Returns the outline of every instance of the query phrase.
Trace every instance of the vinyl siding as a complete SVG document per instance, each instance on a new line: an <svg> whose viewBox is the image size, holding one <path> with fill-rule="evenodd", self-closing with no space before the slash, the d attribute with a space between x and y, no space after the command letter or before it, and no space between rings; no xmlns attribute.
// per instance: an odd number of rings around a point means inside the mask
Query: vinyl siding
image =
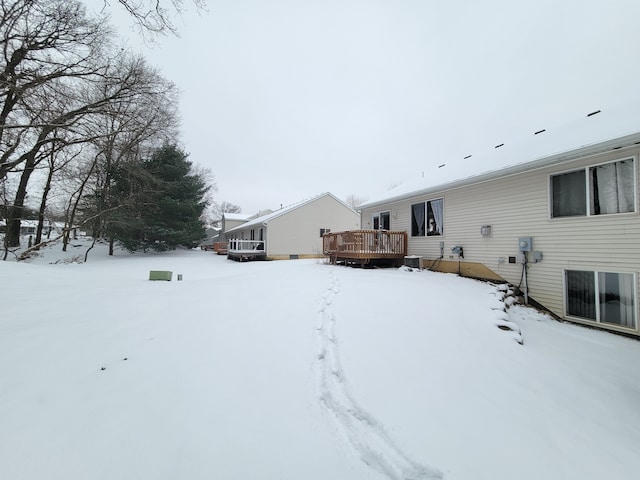
<svg viewBox="0 0 640 480"><path fill-rule="evenodd" d="M306 256L311 255L322 256L322 239L320 235L320 228L328 228L334 231L354 229L359 227L359 215L345 205L337 201L332 196L323 196L314 201L292 210L284 215L275 218L269 221L267 230L268 234L267 245L268 255L277 257L282 256L297 255Z"/></svg>
<svg viewBox="0 0 640 480"><path fill-rule="evenodd" d="M266 221L266 226L255 224L233 232L234 237L239 238L250 239L250 229L255 229L255 239L259 240L259 229L263 227L266 252L268 257L277 259L288 258L292 255L297 255L301 257L322 257L322 239L320 235L320 228L328 228L332 231L339 231L359 228L360 220L359 214L341 202L331 195L327 194L285 212Z"/></svg>
<svg viewBox="0 0 640 480"><path fill-rule="evenodd" d="M246 220L235 220L223 218L222 227L222 232L225 232L245 223L246 223Z"/></svg>
<svg viewBox="0 0 640 480"><path fill-rule="evenodd" d="M538 263L531 263L533 254L529 253L528 283L530 296L560 317L564 317L563 269L583 269L637 274L640 269L640 217L638 213L638 177L636 173L636 212L586 217L550 218L550 175L596 164L635 156L636 172L640 148L636 147L592 156L537 170L422 196L361 211L363 227L368 228L372 213L391 210L391 229L411 231L411 204L444 197L444 236L409 237L409 254L434 259L440 256L439 241L445 241L444 258L458 259L450 254L452 245L461 245L464 249L464 261L481 262L512 284L520 285L523 266L498 261L518 254L518 236L533 236L533 250L542 251L543 259ZM492 225L492 235L484 238L479 231L482 225ZM636 291L636 311L638 305Z"/></svg>

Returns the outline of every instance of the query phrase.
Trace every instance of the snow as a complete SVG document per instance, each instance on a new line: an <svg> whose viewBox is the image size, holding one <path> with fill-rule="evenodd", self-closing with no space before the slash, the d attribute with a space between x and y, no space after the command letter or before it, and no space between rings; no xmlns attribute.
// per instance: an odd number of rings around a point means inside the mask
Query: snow
<svg viewBox="0 0 640 480"><path fill-rule="evenodd" d="M233 213L226 212L223 214L225 219L229 220L240 221L245 221L252 217L250 216L252 215L248 214Z"/></svg>
<svg viewBox="0 0 640 480"><path fill-rule="evenodd" d="M545 160L562 160L567 153L581 149L595 148L599 145L634 135L638 137L626 142L625 146L638 142L640 130L640 117L636 114L640 109L640 100L634 99L623 105L612 106L586 113L584 117L559 125L551 125L521 137L495 143L478 152L468 152L468 156L461 158L440 158L439 165L422 173L422 177L410 179L392 189L372 195L370 199L357 208L365 208L394 199L402 198L415 193L427 192L463 181L469 181L485 176L505 174L505 169L521 168L529 165L533 166Z"/></svg>
<svg viewBox="0 0 640 480"><path fill-rule="evenodd" d="M0 263L0 380L0 478L7 479L395 479L635 479L640 468L640 378L640 345L637 340L556 321L537 311L514 303L506 288L446 274L402 268L366 270L328 265L321 260L236 263L201 249L134 255L121 252L109 259L103 245L90 251L88 263L65 263L58 245L27 263ZM184 281L149 282L149 270L171 270ZM83 257L86 246L80 241L65 257Z"/></svg>

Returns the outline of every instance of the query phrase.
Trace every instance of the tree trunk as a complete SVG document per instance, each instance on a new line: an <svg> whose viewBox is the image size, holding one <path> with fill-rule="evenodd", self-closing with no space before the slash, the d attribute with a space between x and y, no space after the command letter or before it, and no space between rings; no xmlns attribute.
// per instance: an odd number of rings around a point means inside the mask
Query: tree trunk
<svg viewBox="0 0 640 480"><path fill-rule="evenodd" d="M67 251L67 246L69 242L69 235L68 224L66 224L65 227L64 233L62 237L63 241L63 246L62 251L65 252Z"/></svg>
<svg viewBox="0 0 640 480"><path fill-rule="evenodd" d="M89 247L85 253L84 260L85 264L86 263L88 259L88 255L91 249L93 249L97 240L98 239L94 238L92 243L90 247Z"/></svg>
<svg viewBox="0 0 640 480"><path fill-rule="evenodd" d="M39 210L38 215L38 223L36 235L35 244L39 244L41 242L44 222L44 215L46 207L47 199L49 193L51 188L51 184L53 176L54 170L53 165L51 163L47 179L42 196Z"/></svg>
<svg viewBox="0 0 640 480"><path fill-rule="evenodd" d="M87 176L82 182L80 186L76 192L76 196L75 200L68 210L67 213L66 225L64 226L68 229L71 229L75 221L75 216L86 185L93 171L95 164L94 163ZM67 231L63 238L63 251L67 251L66 250L69 240L69 232ZM76 237L76 231L74 228L74 240Z"/></svg>
<svg viewBox="0 0 640 480"><path fill-rule="evenodd" d="M20 246L20 236L21 216L21 212L22 208L20 208L13 206L9 208L6 228L5 239L5 248L15 248Z"/></svg>
<svg viewBox="0 0 640 480"><path fill-rule="evenodd" d="M27 193L27 187L29 179L37 164L35 153L26 161L24 170L23 170L13 204L8 210L7 221L7 230L5 234L5 242L7 247L11 248L20 246L20 226L24 208L24 203Z"/></svg>
<svg viewBox="0 0 640 480"><path fill-rule="evenodd" d="M42 234L44 222L44 214L46 207L48 195L50 191L55 168L55 149L56 145L54 142L51 147L51 152L49 158L49 170L42 196L38 216L38 223L35 242L33 243L36 245L40 243L42 239ZM54 137L55 139L55 132Z"/></svg>

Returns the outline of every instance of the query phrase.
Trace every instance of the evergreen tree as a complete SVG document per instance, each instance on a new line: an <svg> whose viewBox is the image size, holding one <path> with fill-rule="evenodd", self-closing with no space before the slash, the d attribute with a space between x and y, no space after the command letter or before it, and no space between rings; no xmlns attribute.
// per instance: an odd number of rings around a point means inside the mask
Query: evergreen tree
<svg viewBox="0 0 640 480"><path fill-rule="evenodd" d="M150 159L137 165L127 165L118 171L114 178L117 192L124 197L123 211L118 213L118 219L110 229L115 239L130 251L150 249L160 251L173 249L177 246L196 247L205 236L204 227L200 219L202 213L206 206L205 196L209 188L204 180L200 175L193 173L192 164L187 159L187 154L175 145L165 145L154 152Z"/></svg>

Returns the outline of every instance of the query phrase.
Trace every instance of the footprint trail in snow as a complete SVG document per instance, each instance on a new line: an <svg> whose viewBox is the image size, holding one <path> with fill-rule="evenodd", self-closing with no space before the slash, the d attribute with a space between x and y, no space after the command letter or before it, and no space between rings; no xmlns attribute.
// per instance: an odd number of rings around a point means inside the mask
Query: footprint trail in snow
<svg viewBox="0 0 640 480"><path fill-rule="evenodd" d="M390 480L419 480L442 479L444 475L437 470L423 465L415 461L397 447L378 420L362 408L352 397L340 363L338 343L335 332L336 319L332 310L333 299L339 292L339 283L334 273L330 272L330 286L322 298L319 324L317 328L319 348L318 356L319 392L321 403L336 421L339 427L344 433L348 441L361 460L371 468L379 472Z"/></svg>

